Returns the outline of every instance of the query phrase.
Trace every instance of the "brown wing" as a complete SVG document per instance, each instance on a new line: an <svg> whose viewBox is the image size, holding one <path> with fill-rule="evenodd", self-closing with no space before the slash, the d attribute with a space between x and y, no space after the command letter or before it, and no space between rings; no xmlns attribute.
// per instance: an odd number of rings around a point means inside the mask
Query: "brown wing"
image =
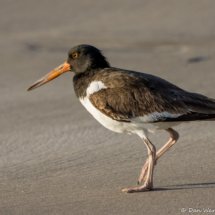
<svg viewBox="0 0 215 215"><path fill-rule="evenodd" d="M215 100L213 100L201 95L187 92L168 82L160 78L151 75L115 69L114 73L112 68L111 72L108 70L102 73L102 77L98 75L98 80L102 80L107 89L103 89L89 96L89 99L94 106L105 115L115 120L122 121L129 121L128 119L135 117L146 116L155 112L160 113L166 112L165 117L156 118L154 122L161 121L186 121L202 119L215 118ZM174 117L170 116L174 113Z"/></svg>

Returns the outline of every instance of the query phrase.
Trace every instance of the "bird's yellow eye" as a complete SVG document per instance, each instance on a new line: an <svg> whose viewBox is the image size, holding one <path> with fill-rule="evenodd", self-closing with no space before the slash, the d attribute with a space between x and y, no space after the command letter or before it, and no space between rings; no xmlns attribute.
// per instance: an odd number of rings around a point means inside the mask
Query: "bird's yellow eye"
<svg viewBox="0 0 215 215"><path fill-rule="evenodd" d="M76 53L72 53L72 58L76 58L80 55L79 54L75 52Z"/></svg>

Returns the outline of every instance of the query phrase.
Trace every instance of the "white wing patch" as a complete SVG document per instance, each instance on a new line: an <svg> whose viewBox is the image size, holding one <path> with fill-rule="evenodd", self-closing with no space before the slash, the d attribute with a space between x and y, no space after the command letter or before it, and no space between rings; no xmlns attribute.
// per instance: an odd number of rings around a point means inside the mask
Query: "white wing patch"
<svg viewBox="0 0 215 215"><path fill-rule="evenodd" d="M154 112L154 113L147 115L142 116L144 117L132 117L132 121L134 120L136 121L140 121L144 122L151 123L161 120L165 120L167 118L178 118L178 117L182 115L180 114L171 114L167 112L157 113L159 112Z"/></svg>
<svg viewBox="0 0 215 215"><path fill-rule="evenodd" d="M94 82L92 82L87 89L86 94L87 92L87 97L88 97L92 94L99 91L99 90L103 89L107 89L107 87L105 87L105 85L101 82L103 81L97 81L99 82L96 81Z"/></svg>

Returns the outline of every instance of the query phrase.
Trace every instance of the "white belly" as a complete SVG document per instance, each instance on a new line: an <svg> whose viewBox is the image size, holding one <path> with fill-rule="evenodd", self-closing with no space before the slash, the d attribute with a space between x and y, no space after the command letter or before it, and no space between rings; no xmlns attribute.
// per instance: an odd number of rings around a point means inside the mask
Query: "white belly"
<svg viewBox="0 0 215 215"><path fill-rule="evenodd" d="M137 134L143 137L147 137L147 134L148 128L145 128L146 124L145 123L129 122L128 123L124 122L120 122L112 119L108 117L95 108L91 103L87 97L83 98L85 99L80 99L80 101L83 105L93 116L97 121L99 121L102 125L110 130L120 133L132 133ZM154 126L150 127L153 128ZM145 124L145 126L142 125ZM148 125L147 127L149 127Z"/></svg>
<svg viewBox="0 0 215 215"><path fill-rule="evenodd" d="M141 117L136 117L136 119L131 119L131 122L125 123L127 122L121 122L114 120L113 120L102 113L93 106L87 97L83 98L85 99L80 99L80 101L87 110L92 114L95 119L108 129L119 133L123 133L136 134L142 137L142 138L146 138L149 131L150 132L154 133L156 129L165 129L170 128L178 125L182 122L164 122L152 123L148 123L138 120L137 119L137 118L141 119Z"/></svg>

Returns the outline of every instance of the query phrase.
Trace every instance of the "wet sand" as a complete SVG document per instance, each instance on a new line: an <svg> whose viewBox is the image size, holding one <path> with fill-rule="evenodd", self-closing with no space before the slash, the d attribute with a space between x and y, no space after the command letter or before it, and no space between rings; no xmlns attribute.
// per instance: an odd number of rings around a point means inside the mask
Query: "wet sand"
<svg viewBox="0 0 215 215"><path fill-rule="evenodd" d="M203 94L215 99L215 30L214 26L215 14L215 1L192 1L172 1L168 0L158 1L87 1L40 1L13 0L1 3L0 12L0 62L1 66L0 91L0 117L0 215L53 214L134 214L181 214L181 209L185 207L187 215L189 210L206 208L215 209L215 174L214 161L215 143L214 136L215 122L188 123L175 127L181 136L178 143L173 147L159 160L154 172L154 191L141 193L129 194L121 192L121 188L135 186L143 164L147 158L146 147L138 136L114 133L102 127L82 106L74 94L72 83L73 73L67 73L47 84L31 92L25 92L30 85L66 60L68 50L73 46L84 43L93 45L101 49L110 62L112 66L157 75L189 91ZM168 133L159 130L155 135L149 136L158 150L168 139Z"/></svg>

